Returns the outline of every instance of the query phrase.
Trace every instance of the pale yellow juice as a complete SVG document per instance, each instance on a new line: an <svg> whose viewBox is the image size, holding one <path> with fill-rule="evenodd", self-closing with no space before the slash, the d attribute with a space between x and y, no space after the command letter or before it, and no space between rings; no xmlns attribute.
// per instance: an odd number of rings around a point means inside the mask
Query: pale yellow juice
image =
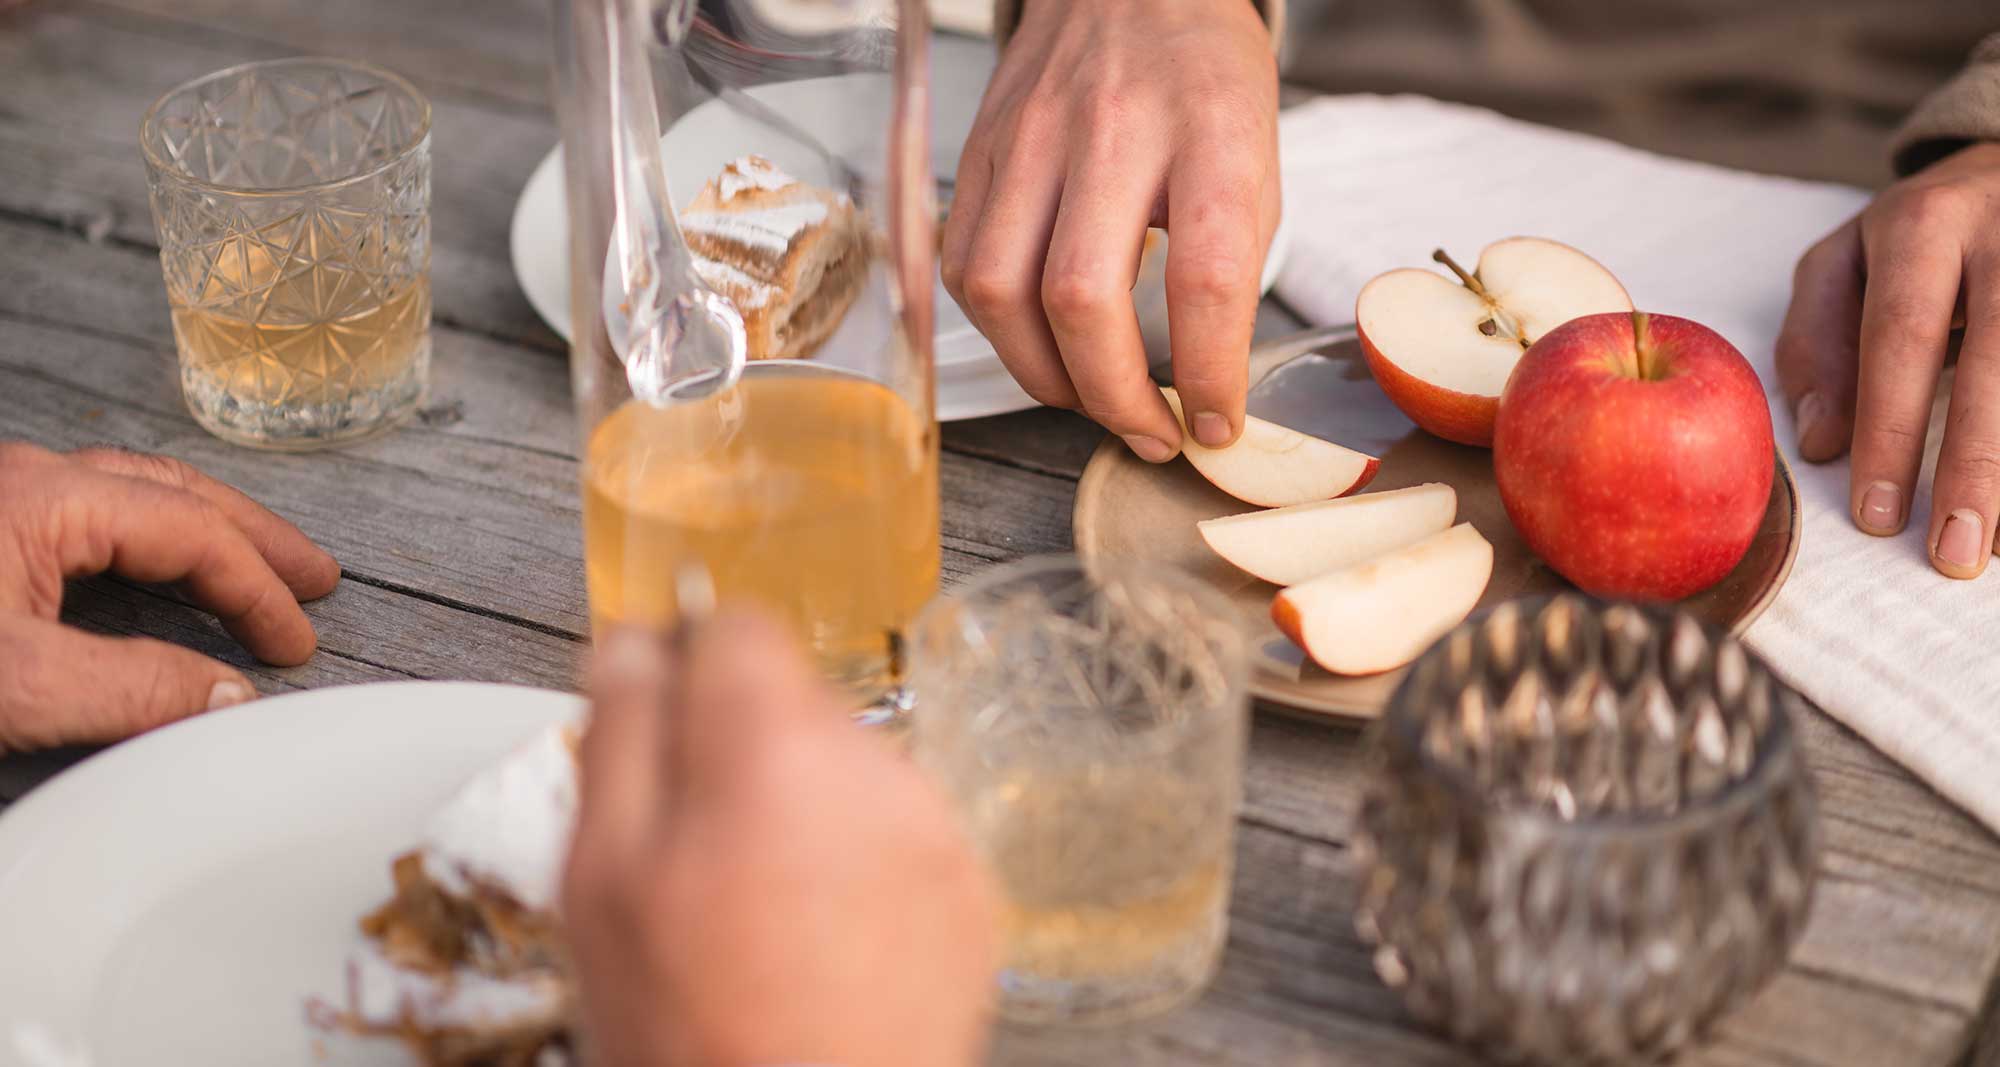
<svg viewBox="0 0 2000 1067"><path fill-rule="evenodd" d="M428 371L431 298L427 275L408 267L411 249L383 246L378 234L325 221L302 227L288 253L246 236L226 237L188 287L169 283L171 317L179 351L183 392L193 414L213 432L231 440L269 447L312 447L370 432L410 411L421 398Z"/></svg>
<svg viewBox="0 0 2000 1067"><path fill-rule="evenodd" d="M976 795L970 808L973 831L1002 887L1001 932L1007 968L1043 980L1148 980L1166 974L1203 971L1212 964L1224 927L1230 883L1230 830L1234 809L1215 788L1151 768L1102 766L1018 772Z"/></svg>
<svg viewBox="0 0 2000 1067"><path fill-rule="evenodd" d="M427 342L430 299L428 280L419 278L385 300L348 308L335 317L311 321L259 322L200 308L173 308L172 317L186 373L210 388L228 391L245 403L280 404L290 400L322 404L390 387L409 376Z"/></svg>
<svg viewBox="0 0 2000 1067"><path fill-rule="evenodd" d="M899 680L901 633L938 586L937 442L931 424L880 383L836 371L796 365L753 364L737 386L715 397L658 408L630 400L601 422L588 443L584 474L585 559L594 621L664 624L675 618L675 577L689 561L706 566L721 601L753 601L788 621L817 657L823 673L866 702Z"/></svg>

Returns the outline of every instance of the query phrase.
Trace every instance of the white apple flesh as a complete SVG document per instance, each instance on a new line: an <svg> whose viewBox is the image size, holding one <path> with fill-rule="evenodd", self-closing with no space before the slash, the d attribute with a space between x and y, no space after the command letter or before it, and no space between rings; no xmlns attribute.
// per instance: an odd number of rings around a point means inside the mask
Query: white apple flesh
<svg viewBox="0 0 2000 1067"><path fill-rule="evenodd" d="M1184 454L1197 471L1223 492L1252 505L1276 508L1339 497L1363 488L1380 467L1378 459L1255 417L1246 417L1243 432L1235 443L1219 450L1200 445L1187 431L1183 446ZM1186 418L1176 391L1167 387L1162 393L1186 432Z"/></svg>
<svg viewBox="0 0 2000 1067"><path fill-rule="evenodd" d="M1196 525L1208 547L1235 566L1274 585L1291 586L1366 560L1449 528L1456 514L1456 493L1448 484L1427 484L1206 520Z"/></svg>
<svg viewBox="0 0 2000 1067"><path fill-rule="evenodd" d="M1499 398L1516 363L1534 341L1571 319L1590 314L1633 309L1627 291L1606 268L1575 248L1543 238L1517 237L1494 242L1482 250L1474 270L1468 274L1441 250L1433 256L1452 270L1458 281L1424 268L1392 270L1369 281L1356 300L1358 333L1372 372L1386 393L1415 423L1437 436L1466 445L1490 446Z"/></svg>
<svg viewBox="0 0 2000 1067"><path fill-rule="evenodd" d="M1467 522L1368 561L1327 574L1279 592L1270 609L1276 626L1326 670L1342 675L1367 675L1394 669L1412 661L1439 637L1466 618L1479 601L1491 577L1493 558L1491 545Z"/></svg>

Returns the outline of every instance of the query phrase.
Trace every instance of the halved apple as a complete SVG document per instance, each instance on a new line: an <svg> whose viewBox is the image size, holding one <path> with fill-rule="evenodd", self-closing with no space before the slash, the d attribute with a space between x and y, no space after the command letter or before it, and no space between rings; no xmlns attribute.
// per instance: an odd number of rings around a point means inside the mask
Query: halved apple
<svg viewBox="0 0 2000 1067"><path fill-rule="evenodd" d="M1360 490L1376 475L1378 459L1255 417L1246 417L1243 432L1233 445L1217 450L1200 445L1187 431L1182 452L1197 471L1218 488L1244 502L1265 507L1280 507L1329 499ZM1165 387L1164 396L1186 432L1186 417L1176 390Z"/></svg>
<svg viewBox="0 0 2000 1067"><path fill-rule="evenodd" d="M1478 602L1491 577L1493 557L1491 545L1467 522L1373 559L1280 591L1270 609L1275 625L1325 669L1343 675L1373 674L1396 668L1413 660L1440 636L1465 619Z"/></svg>
<svg viewBox="0 0 2000 1067"><path fill-rule="evenodd" d="M1377 276L1361 289L1356 306L1357 332L1373 375L1391 400L1420 427L1447 440L1484 447L1491 446L1498 399L1518 359L1530 344L1556 327L1583 315L1633 309L1629 294L1608 269L1578 250L1549 239L1516 236L1487 245L1469 275L1441 249L1433 255L1457 276L1457 282L1427 269L1403 268Z"/></svg>
<svg viewBox="0 0 2000 1067"><path fill-rule="evenodd" d="M1196 527L1209 547L1233 565L1275 585L1290 586L1369 559L1449 528L1455 515L1456 495L1452 487L1439 482L1200 521Z"/></svg>

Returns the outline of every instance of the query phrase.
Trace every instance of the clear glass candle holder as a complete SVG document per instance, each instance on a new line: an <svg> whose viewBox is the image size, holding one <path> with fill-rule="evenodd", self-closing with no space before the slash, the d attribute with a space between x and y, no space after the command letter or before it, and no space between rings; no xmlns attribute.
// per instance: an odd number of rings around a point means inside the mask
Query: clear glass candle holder
<svg viewBox="0 0 2000 1067"><path fill-rule="evenodd" d="M1383 980L1400 991L1411 1013L1493 1058L1549 1064L1615 1063L1667 1056L1762 986L1784 961L1808 916L1818 857L1815 795L1791 721L1805 704L1737 640L1683 613L1567 596L1509 603L1447 635L1415 664L1371 738L1371 771L1357 833L1364 873L1356 923Z"/></svg>
<svg viewBox="0 0 2000 1067"><path fill-rule="evenodd" d="M140 135L179 361L183 399L196 421L219 438L251 447L299 452L349 442L389 429L415 412L427 389L431 350L429 104L407 80L366 64L334 59L296 58L246 64L207 75L167 91L145 114Z"/></svg>
<svg viewBox="0 0 2000 1067"><path fill-rule="evenodd" d="M1168 568L1120 564L1085 567L1072 558L1045 558L997 568L925 610L914 629L913 672L919 699L910 735L914 753L952 796L1001 888L1001 1015L1013 1023L1086 1025L1119 1022L1163 1012L1199 994L1216 971L1226 936L1235 822L1248 720L1245 645L1230 605L1206 583Z"/></svg>

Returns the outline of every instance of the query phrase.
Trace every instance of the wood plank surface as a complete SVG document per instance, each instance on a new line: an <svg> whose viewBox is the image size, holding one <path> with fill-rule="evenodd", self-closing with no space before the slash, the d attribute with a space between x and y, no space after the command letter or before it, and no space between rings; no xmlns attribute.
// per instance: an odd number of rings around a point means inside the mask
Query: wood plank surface
<svg viewBox="0 0 2000 1067"><path fill-rule="evenodd" d="M342 0L33 0L0 14L0 434L60 447L108 442L178 455L253 493L336 553L347 576L335 594L309 606L322 649L306 666L279 670L252 663L211 620L163 590L102 578L73 584L64 617L91 630L173 639L244 668L264 692L401 678L463 678L574 688L586 634L575 484L575 441L561 344L534 316L514 285L505 236L515 194L556 135L544 102L547 13L541 0ZM435 103L435 387L422 416L402 432L336 453L288 457L239 450L204 435L181 409L135 130L143 106L171 83L233 63L300 51L368 57L414 77ZM1732 1067L1925 1067L1996 1063L1993 1003L2000 952L2000 842L1843 728L1816 716L1801 725L1822 793L1827 857L1815 914L1791 968L1682 1063ZM1262 710L1255 721L1245 785L1229 951L1215 987L1191 1009L1137 1028L1058 1037L1004 1032L993 1057L1002 1064L1448 1065L1477 1061L1409 1022L1350 927L1358 871L1349 846L1365 745L1357 729ZM947 426L941 475L946 585L998 561L1067 548L1074 481L1103 433L1073 413L1038 411ZM0 805L84 754L74 750L0 760ZM1266 304L1260 335L1297 326L1279 305Z"/></svg>

